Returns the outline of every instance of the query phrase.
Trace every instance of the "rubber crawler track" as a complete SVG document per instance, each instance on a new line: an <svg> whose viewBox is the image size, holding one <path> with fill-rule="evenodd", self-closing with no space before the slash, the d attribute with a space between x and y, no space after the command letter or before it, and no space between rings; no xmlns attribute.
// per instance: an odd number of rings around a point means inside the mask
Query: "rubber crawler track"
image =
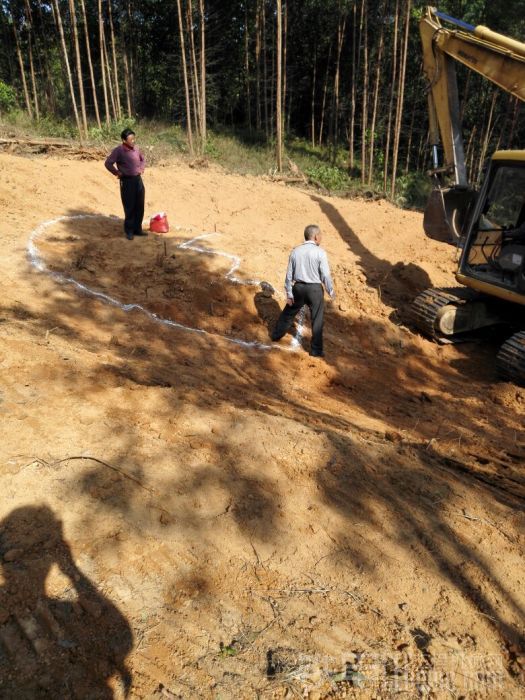
<svg viewBox="0 0 525 700"><path fill-rule="evenodd" d="M470 295L465 293L470 291L463 288L451 289L428 289L418 295L412 303L411 312L411 320L413 325L423 334L433 339L438 339L442 336L436 329L436 321L440 310L448 305L459 305L465 303Z"/></svg>
<svg viewBox="0 0 525 700"><path fill-rule="evenodd" d="M501 347L497 356L496 363L498 374L503 378L511 381L516 384L525 385L525 331L520 331L509 338Z"/></svg>

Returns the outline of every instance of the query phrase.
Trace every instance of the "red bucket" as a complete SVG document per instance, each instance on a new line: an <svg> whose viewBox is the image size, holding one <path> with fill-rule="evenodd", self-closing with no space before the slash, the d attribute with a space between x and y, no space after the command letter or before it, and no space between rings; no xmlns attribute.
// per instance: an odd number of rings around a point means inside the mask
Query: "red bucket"
<svg viewBox="0 0 525 700"><path fill-rule="evenodd" d="M169 232L169 226L167 216L165 212L161 212L156 214L150 218L149 230L153 233L164 234Z"/></svg>

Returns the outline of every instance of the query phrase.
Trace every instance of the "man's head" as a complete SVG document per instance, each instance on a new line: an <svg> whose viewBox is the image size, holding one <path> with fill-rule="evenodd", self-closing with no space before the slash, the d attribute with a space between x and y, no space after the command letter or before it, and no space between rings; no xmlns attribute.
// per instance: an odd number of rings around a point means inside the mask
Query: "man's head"
<svg viewBox="0 0 525 700"><path fill-rule="evenodd" d="M319 245L321 241L321 231L319 226L313 224L305 227L304 234L305 241L312 241Z"/></svg>
<svg viewBox="0 0 525 700"><path fill-rule="evenodd" d="M132 129L128 128L125 128L121 133L121 141L129 146L133 146L135 143L135 133Z"/></svg>

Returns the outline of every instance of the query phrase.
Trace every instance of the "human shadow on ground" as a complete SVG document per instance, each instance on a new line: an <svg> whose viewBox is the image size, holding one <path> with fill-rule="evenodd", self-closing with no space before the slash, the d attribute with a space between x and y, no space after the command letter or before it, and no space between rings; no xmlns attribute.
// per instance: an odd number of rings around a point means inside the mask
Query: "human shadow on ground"
<svg viewBox="0 0 525 700"><path fill-rule="evenodd" d="M48 329L57 329L65 340L94 354L93 367L84 379L96 399L98 388L161 387L164 391L155 395L155 413L176 418L185 407L194 407L204 415L215 416L233 406L236 410L235 422L221 424L219 435L204 428L187 438L175 431L158 444L156 457L174 461L174 467L162 482L162 507L174 516L166 526L179 533L205 533L213 522L217 528L230 517L247 541L282 544L291 533L280 513L282 494L268 470L282 457L272 449L272 438L260 445L242 439L249 411L306 426L326 440L328 455L319 455L311 475L318 487L317 501L342 517L345 524L334 539L347 543L347 564L364 568L372 579L389 543L371 554L368 543L356 536L356 518L371 531L381 533L383 526L376 509L385 513L397 533L392 540L405 551L409 562L418 547L429 569L436 568L447 583L494 620L494 626L505 639L517 639L506 618L476 588L480 573L499 593L515 619L524 612L493 566L463 541L458 528L452 528L445 506L454 496L443 476L445 472L459 490L469 491L477 474L458 471L435 455L431 442L438 418L449 409L447 395L462 387L454 407L454 424L499 442L504 427L510 429L510 418L504 406L494 406L492 425L480 425L470 406L462 400L477 388L464 386L456 371L419 353L409 358L411 347L405 355L378 353L375 340L388 339L388 323L365 317L349 328L357 348L329 353L325 383L316 388L326 392L327 407L319 408L307 395L312 375L323 376L318 363L274 349L262 351L233 344L227 335L220 338L160 325L137 311L122 312L63 284L54 290L44 278L41 299L44 310L37 314L19 305L9 313L21 319L36 342L44 343ZM131 457L142 439L140 417L124 404L106 432L109 441L116 431L125 435L125 444L113 461L131 471L132 479L114 481L113 494L108 490L100 507L132 519L159 504L159 496L140 486L150 479L148 463L134 463ZM514 486L495 477L476 483L478 501L488 508L494 500L515 514L524 504ZM227 331L243 326L248 318L264 326L252 292L235 300L226 295ZM219 280L206 257L193 258L192 269L200 287L229 295L228 284ZM104 465L90 464L81 478L71 478L71 496L79 489L83 494L96 484L103 489L108 470ZM362 427L357 414L377 417L394 429L416 436L412 443L398 436L400 451L372 427ZM225 494L223 511L200 517L200 506L215 488ZM348 320L333 307L328 314L327 325L346 332ZM60 381L74 391L79 379L79 371L60 369ZM345 230L349 242L370 265L375 264L355 235ZM310 481L291 469L289 489ZM470 556L478 573L458 569L461 559ZM195 317L195 326L202 325L207 313L204 305ZM439 509L433 505L432 493L443 493ZM337 222L332 203L325 203L325 211ZM360 435L378 446L374 456L368 443L359 440ZM79 235L74 221L70 222L70 235ZM433 397L424 393L430 384L436 392ZM422 431L423 418L428 416L428 432ZM382 458L394 460L374 467ZM86 527L95 526L86 514ZM441 387L448 388L442 397L437 394ZM40 284L31 272L31 279L37 288ZM428 488L430 499L420 497ZM150 238L140 245L155 245ZM135 248L139 265L141 248ZM270 313L278 312L274 301ZM369 347L363 343L373 337Z"/></svg>
<svg viewBox="0 0 525 700"><path fill-rule="evenodd" d="M55 698L76 697L113 698L114 694L108 682L112 679L118 682L127 697L132 684L132 677L125 660L133 645L133 636L128 622L116 607L76 565L70 547L64 537L61 523L50 508L41 505L19 507L7 515L0 523L0 544L2 584L0 588L0 696L18 698L51 697ZM68 583L57 595L50 594L46 585L50 573L55 567Z"/></svg>
<svg viewBox="0 0 525 700"><path fill-rule="evenodd" d="M254 295L254 303L259 317L265 325L268 333L269 338L281 311L281 307L278 302L274 297L275 290L268 283L264 282L261 285L261 290Z"/></svg>

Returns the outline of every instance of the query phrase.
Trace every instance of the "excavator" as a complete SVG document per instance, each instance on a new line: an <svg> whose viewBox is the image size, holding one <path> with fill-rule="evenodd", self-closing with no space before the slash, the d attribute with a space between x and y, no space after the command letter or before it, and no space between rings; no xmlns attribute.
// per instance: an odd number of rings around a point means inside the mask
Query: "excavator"
<svg viewBox="0 0 525 700"><path fill-rule="evenodd" d="M481 329L497 326L504 327L507 338L500 348L496 360L498 375L507 380L525 386L525 150L497 150L489 160L479 192L468 181L461 127L461 117L456 74L456 62L480 74L519 100L525 101L525 44L481 26L473 26L428 6L419 22L423 51L423 70L428 81L429 139L432 150L432 168L429 173L433 182L423 221L424 231L429 238L457 245L460 251L456 280L462 286L443 289L427 289L417 296L412 305L411 314L413 323L420 332L440 342L456 342L470 338Z"/></svg>

